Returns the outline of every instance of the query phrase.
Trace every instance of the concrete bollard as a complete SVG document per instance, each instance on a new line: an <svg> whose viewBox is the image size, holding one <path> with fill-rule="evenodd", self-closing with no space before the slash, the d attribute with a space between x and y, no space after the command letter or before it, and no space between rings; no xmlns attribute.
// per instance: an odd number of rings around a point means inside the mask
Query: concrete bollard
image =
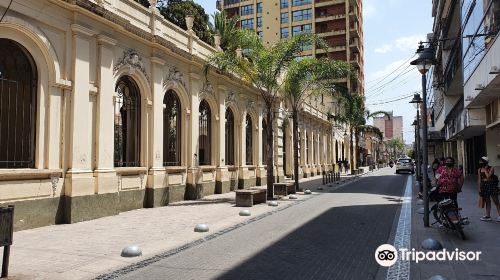
<svg viewBox="0 0 500 280"><path fill-rule="evenodd" d="M268 205L274 207L278 206L278 202L276 201L270 201L269 200Z"/></svg>
<svg viewBox="0 0 500 280"><path fill-rule="evenodd" d="M251 216L251 214L250 210L246 209L243 210L242 209L239 213L239 216Z"/></svg>
<svg viewBox="0 0 500 280"><path fill-rule="evenodd" d="M209 228L207 224L197 224L194 229L195 232L208 232L209 230Z"/></svg>
<svg viewBox="0 0 500 280"><path fill-rule="evenodd" d="M137 257L142 255L142 251L139 247L138 245L132 245L126 247L122 250L121 255L123 257Z"/></svg>

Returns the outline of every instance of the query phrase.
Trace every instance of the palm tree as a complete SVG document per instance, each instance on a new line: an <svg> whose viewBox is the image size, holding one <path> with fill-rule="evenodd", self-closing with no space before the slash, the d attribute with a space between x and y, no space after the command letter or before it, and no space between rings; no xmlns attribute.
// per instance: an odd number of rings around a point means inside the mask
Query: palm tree
<svg viewBox="0 0 500 280"><path fill-rule="evenodd" d="M290 65L303 50L303 46L321 44L320 40L314 35L310 33L304 33L278 42L269 46L265 46L258 35L254 31L246 30L242 30L241 45L244 49L241 53L238 49L236 52L229 51L217 52L211 55L205 69L206 77L210 68L215 68L217 71L228 74L234 74L250 85L257 89L265 104L267 123L267 156L266 160L267 168L267 190L268 198L273 198L274 171L273 166L274 151L273 146L273 123L274 117L273 110L279 99L279 94L283 85L283 80L281 78Z"/></svg>
<svg viewBox="0 0 500 280"><path fill-rule="evenodd" d="M308 96L323 93L327 91L331 92L332 88L332 81L341 78L348 77L350 70L350 66L346 62L327 59L306 58L301 60L297 60L291 63L284 77L284 96L291 106L293 123L293 130L294 170L295 190L299 191L299 164L298 160L299 156L298 137L298 129L299 111L303 103Z"/></svg>
<svg viewBox="0 0 500 280"><path fill-rule="evenodd" d="M215 12L212 16L214 23L209 22L208 25L209 30L212 35L219 34L221 39L220 44L221 49L224 51L234 52L241 44L241 38L244 34L240 28L239 29L237 25L239 18L238 16L234 16L229 19L225 11Z"/></svg>
<svg viewBox="0 0 500 280"><path fill-rule="evenodd" d="M360 134L363 130L372 126L366 126L366 120L375 116L384 115L390 118L390 114L388 112L382 111L371 112L365 109L364 104L364 97L359 95L343 95L343 103L345 104L343 113L335 117L336 120L347 125L350 132L350 147L349 152L350 170L351 174L354 173L354 169L358 167L358 158L354 159L354 143L353 138L356 137L356 147L359 147L359 142Z"/></svg>

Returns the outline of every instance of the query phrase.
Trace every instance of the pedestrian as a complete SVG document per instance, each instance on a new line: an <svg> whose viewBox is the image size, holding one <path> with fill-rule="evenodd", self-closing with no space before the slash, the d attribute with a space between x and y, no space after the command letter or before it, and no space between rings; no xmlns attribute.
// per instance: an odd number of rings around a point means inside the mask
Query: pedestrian
<svg viewBox="0 0 500 280"><path fill-rule="evenodd" d="M462 187L464 182L463 174L458 168L454 167L455 163L454 159L451 157L447 157L445 160L445 167L440 169L438 182L439 186L439 193L442 195L443 199L451 199L454 203L458 209L458 203L457 196L459 192L461 192Z"/></svg>
<svg viewBox="0 0 500 280"><path fill-rule="evenodd" d="M482 221L491 221L492 219L490 215L491 211L491 199L494 202L498 213L497 221L500 222L500 205L498 197L499 192L498 187L498 177L494 173L494 169L489 165L489 161L487 157L482 157L479 162L478 177L478 188L479 194L485 202L485 215L479 219Z"/></svg>
<svg viewBox="0 0 500 280"><path fill-rule="evenodd" d="M438 180L436 177L437 174L439 174L440 162L437 158L432 162L432 173L431 182L431 186L434 187L438 186Z"/></svg>

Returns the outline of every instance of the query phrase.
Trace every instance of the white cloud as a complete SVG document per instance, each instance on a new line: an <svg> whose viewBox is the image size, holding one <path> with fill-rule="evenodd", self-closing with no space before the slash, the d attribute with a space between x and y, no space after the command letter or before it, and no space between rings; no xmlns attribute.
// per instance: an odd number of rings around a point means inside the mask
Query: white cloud
<svg viewBox="0 0 500 280"><path fill-rule="evenodd" d="M396 39L377 48L375 48L374 52L384 54L392 51L396 49L400 51L409 51L416 50L420 41L425 41L425 37L424 35L416 34L418 35L413 35L401 37Z"/></svg>
<svg viewBox="0 0 500 280"><path fill-rule="evenodd" d="M376 80L376 79L387 76L388 75L397 69L400 71L404 69L404 67L400 67L400 66L408 60L406 59L401 59L403 60L398 60L386 65L384 68L377 71L369 74L368 77L368 81Z"/></svg>
<svg viewBox="0 0 500 280"><path fill-rule="evenodd" d="M414 35L403 37L401 37L395 40L395 45L398 49L402 51L411 50L416 50L417 46L420 41L425 41L426 35L422 35L418 34L420 35Z"/></svg>
<svg viewBox="0 0 500 280"><path fill-rule="evenodd" d="M391 44L385 44L380 47L375 49L374 51L377 53L383 53L381 54L387 53L391 51L392 51L393 47Z"/></svg>

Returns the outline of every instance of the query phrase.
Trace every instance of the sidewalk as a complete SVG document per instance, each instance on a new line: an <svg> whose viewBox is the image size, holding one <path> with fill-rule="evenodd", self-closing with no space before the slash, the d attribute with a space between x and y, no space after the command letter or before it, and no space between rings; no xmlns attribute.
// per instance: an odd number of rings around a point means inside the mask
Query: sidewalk
<svg viewBox="0 0 500 280"><path fill-rule="evenodd" d="M133 210L116 215L79 223L50 226L15 232L11 254L8 279L89 279L97 276L107 271L117 269L200 239L235 225L247 222L259 216L288 207L297 202L312 197L299 193L297 200L281 199L278 207L271 207L266 204L258 204L250 208L234 207L235 196L234 192L224 194L208 196L200 200L177 202L165 207ZM127 258L120 257L121 250L125 247L136 243L142 249L143 257ZM301 188L316 191L314 187L322 185L322 176L301 179ZM206 233L194 233L194 226L200 223L205 223L209 225L210 231ZM248 217L243 217L238 214L241 209L250 209L252 216ZM354 176L342 175L342 179Z"/></svg>
<svg viewBox="0 0 500 280"><path fill-rule="evenodd" d="M469 217L470 224L464 227L464 231L467 239L462 241L455 232L446 232L442 229L439 229L437 224L429 228L423 227L423 215L417 213L417 210L423 205L416 205L417 199L412 199L412 249L421 250L421 242L429 237L440 241L444 248L453 252L457 248L463 251L482 251L480 261L476 262L468 261L442 262L438 261L432 262L427 262L411 263L411 279L428 279L435 275L441 275L447 277L447 279L468 280L472 279L476 280L487 280L500 279L500 222L493 221L489 222L484 222L479 220L484 214L484 209L478 208L478 196L476 182L473 178L467 178L463 188L463 192L459 194L458 199L459 206L463 208L462 215ZM492 204L492 217L496 218L496 209ZM413 197L416 197L418 190L413 187ZM432 224L434 220L431 212L430 223ZM430 205L432 208L434 201Z"/></svg>

